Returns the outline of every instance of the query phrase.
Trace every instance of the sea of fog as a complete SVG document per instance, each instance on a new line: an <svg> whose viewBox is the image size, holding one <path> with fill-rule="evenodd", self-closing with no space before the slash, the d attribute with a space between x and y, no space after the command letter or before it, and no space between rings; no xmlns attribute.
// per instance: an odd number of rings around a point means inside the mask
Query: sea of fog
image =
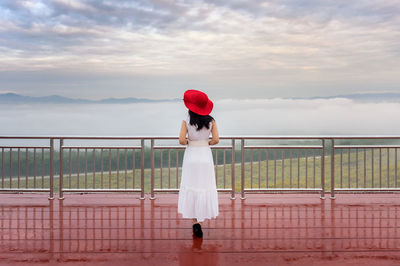
<svg viewBox="0 0 400 266"><path fill-rule="evenodd" d="M353 134L359 135L382 134L400 134L400 124L397 120L400 116L400 103L361 103L342 98L306 100L276 99L241 100L233 99L215 100L212 114L217 122L219 130L221 136L244 135L330 135ZM187 110L182 102L166 102L164 103L106 104L5 104L0 106L0 135L78 135L101 136L178 136L181 122L187 116Z"/></svg>

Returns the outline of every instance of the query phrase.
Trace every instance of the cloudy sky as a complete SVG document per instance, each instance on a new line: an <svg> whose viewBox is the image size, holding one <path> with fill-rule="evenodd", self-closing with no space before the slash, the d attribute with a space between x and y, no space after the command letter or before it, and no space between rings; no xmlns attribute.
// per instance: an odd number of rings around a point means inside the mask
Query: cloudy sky
<svg viewBox="0 0 400 266"><path fill-rule="evenodd" d="M399 92L400 74L400 0L312 0L294 1L290 0L250 1L239 0L191 1L156 0L144 1L104 0L0 0L0 92L12 91L27 95L42 95L57 94L66 96L87 98L120 97L177 98L188 88L205 90L213 99L234 98L263 98L297 96L320 96L362 92Z"/></svg>

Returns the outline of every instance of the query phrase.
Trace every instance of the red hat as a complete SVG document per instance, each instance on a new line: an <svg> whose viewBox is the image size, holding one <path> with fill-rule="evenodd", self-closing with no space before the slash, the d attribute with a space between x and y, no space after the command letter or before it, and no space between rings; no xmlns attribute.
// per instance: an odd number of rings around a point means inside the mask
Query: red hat
<svg viewBox="0 0 400 266"><path fill-rule="evenodd" d="M206 115L210 114L213 108L213 103L208 97L205 93L198 90L186 90L184 94L184 100L183 98L186 107L193 112L200 115Z"/></svg>

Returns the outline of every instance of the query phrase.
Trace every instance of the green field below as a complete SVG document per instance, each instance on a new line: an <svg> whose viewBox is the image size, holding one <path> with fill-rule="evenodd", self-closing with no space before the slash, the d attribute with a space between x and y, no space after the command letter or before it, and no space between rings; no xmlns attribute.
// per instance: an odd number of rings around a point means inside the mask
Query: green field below
<svg viewBox="0 0 400 266"><path fill-rule="evenodd" d="M245 188L321 188L321 158L316 155L315 160L312 155L307 158L303 157L286 158L283 163L281 158L258 161L257 152L254 151L254 162L245 162ZM373 158L371 150L355 152L355 150L344 150L342 156L339 152L335 154L335 187L353 188L360 187L397 187L396 174L395 149L381 149L381 160L379 160L379 150L375 149ZM85 177L85 173L80 173L79 177L75 174L64 173L63 188L140 188L141 169L135 169L135 184L133 184L133 171L121 169L118 174L114 170L110 175L108 171L104 171L102 176L100 172L88 172ZM162 179L160 168L154 168L154 180L155 188L178 188L180 183L181 167L171 167L169 171L167 167L162 169ZM216 169L218 188L231 188L231 164L220 165ZM36 186L33 178L29 176L27 185L25 177L21 175L19 186L23 188L49 188L49 178L36 177ZM325 189L329 192L331 185L331 158L328 154L325 158ZM235 163L235 191L239 192L241 188L241 163ZM151 175L151 169L147 168L144 171L144 183L145 193L150 193ZM59 188L59 176L55 174L54 183L55 193ZM19 187L17 178L13 176L11 188ZM10 188L9 178L5 178L2 184L4 188ZM397 170L397 177L400 172Z"/></svg>

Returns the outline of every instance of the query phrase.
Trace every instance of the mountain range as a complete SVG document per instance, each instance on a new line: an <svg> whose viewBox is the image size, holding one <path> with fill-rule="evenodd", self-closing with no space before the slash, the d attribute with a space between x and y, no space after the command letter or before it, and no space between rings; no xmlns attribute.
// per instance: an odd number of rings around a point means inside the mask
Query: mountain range
<svg viewBox="0 0 400 266"><path fill-rule="evenodd" d="M67 104L89 104L93 103L98 104L119 104L140 103L163 102L174 102L181 101L181 98L163 99L136 98L132 97L120 98L108 98L96 100L77 98L71 98L58 95L42 96L27 96L15 93L9 92L7 93L0 93L0 104L14 104L37 103ZM304 100L321 99L346 98L358 102L400 102L400 93L358 93L356 94L348 94L329 96L301 97L288 97L285 99L300 99Z"/></svg>
<svg viewBox="0 0 400 266"><path fill-rule="evenodd" d="M346 94L331 96L326 96L304 97L294 97L289 99L324 99L341 98L345 98L350 99L354 101L361 102L400 102L400 93L392 93L386 92L388 93L362 93L350 94Z"/></svg>
<svg viewBox="0 0 400 266"><path fill-rule="evenodd" d="M78 98L71 98L57 95L43 96L36 96L38 97L30 96L26 96L15 93L0 93L0 103L5 104L11 104L34 103L44 103L67 104L88 104L92 103L101 104L106 104L129 103L138 103L161 102L172 102L181 100L177 98L173 99L158 99L136 98L132 97L120 98L108 98L97 100L86 99Z"/></svg>

